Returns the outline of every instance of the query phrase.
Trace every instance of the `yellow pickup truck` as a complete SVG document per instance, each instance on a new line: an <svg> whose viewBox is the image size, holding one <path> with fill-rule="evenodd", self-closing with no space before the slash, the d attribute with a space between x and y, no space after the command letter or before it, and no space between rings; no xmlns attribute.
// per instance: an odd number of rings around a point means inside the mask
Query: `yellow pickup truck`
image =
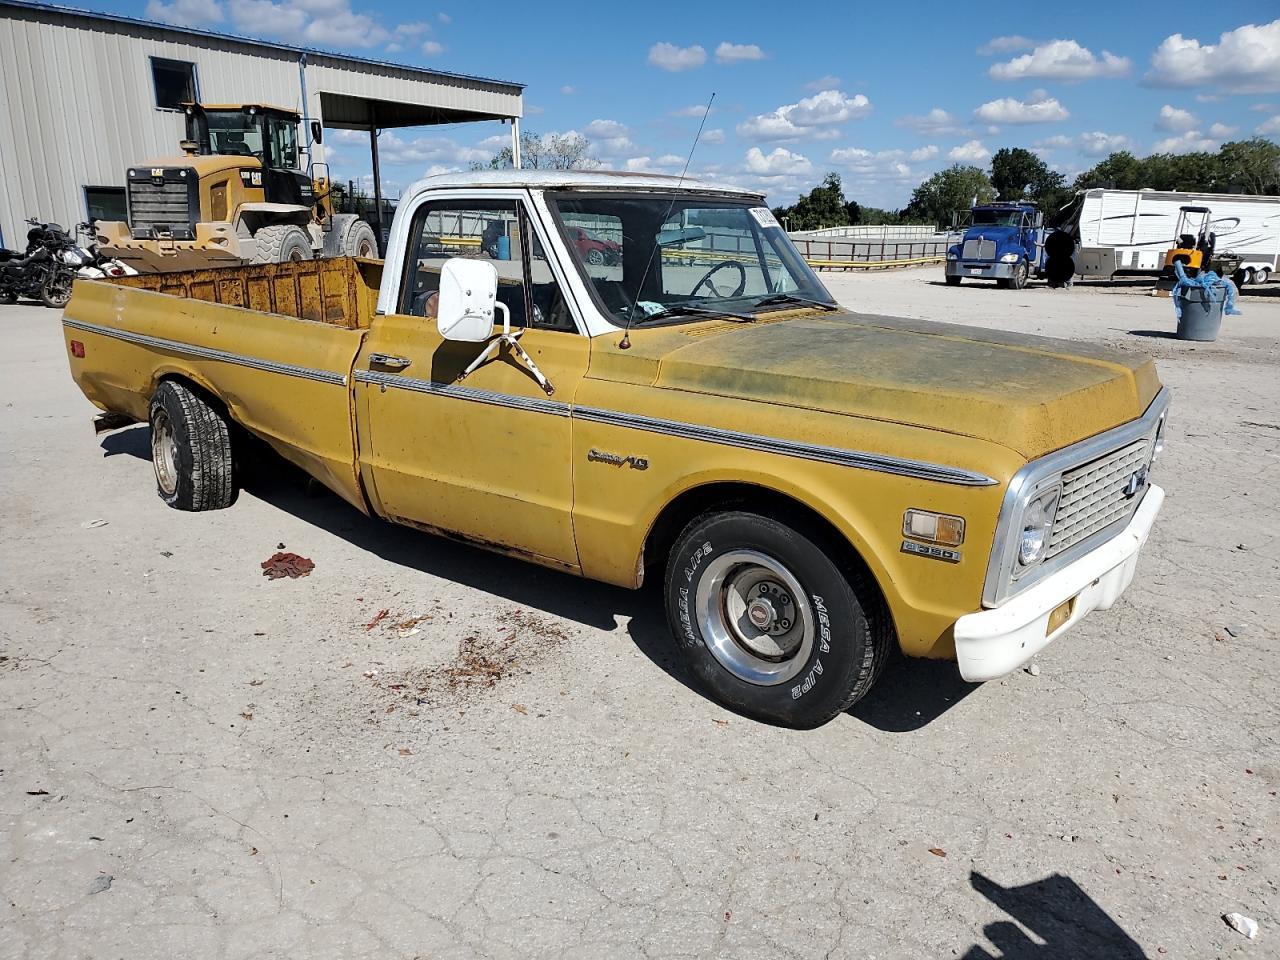
<svg viewBox="0 0 1280 960"><path fill-rule="evenodd" d="M1126 588L1165 494L1147 479L1162 446L1168 398L1151 363L1086 345L952 325L857 314L838 307L756 194L714 184L649 175L515 171L429 177L404 192L383 262L342 259L78 282L63 321L72 377L101 413L100 429L148 421L159 496L179 510L223 509L236 499L238 436L253 434L362 511L627 588L660 576L674 642L704 690L735 712L803 729L825 723L866 693L896 646L909 656L957 659L963 678L981 682L1016 669L1093 610L1109 608Z"/></svg>

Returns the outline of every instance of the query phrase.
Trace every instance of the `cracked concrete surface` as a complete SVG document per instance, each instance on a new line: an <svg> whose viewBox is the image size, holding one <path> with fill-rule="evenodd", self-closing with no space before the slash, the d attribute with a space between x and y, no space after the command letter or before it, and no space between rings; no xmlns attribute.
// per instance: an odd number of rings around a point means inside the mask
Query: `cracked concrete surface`
<svg viewBox="0 0 1280 960"><path fill-rule="evenodd" d="M1035 330L1155 353L1176 398L1168 447L1156 471L1170 497L1128 595L1040 656L1042 670L971 688L946 664L900 662L852 713L809 734L767 728L726 713L688 689L670 654L658 598L587 583L364 518L328 495L312 496L289 476L261 477L229 511L182 515L155 498L144 428L93 438L88 406L68 379L56 313L33 307L0 308L8 345L0 364L0 525L4 538L0 602L0 956L37 958L902 957L1266 957L1280 941L1280 751L1277 747L1280 586L1280 295L1249 296L1219 343L1194 345L1130 332L1172 329L1170 303L1126 291L944 289L933 271L830 278L840 300L863 309ZM447 681L465 637L508 648L496 678ZM258 566L282 544L317 563L308 579L267 581ZM1248 942L1219 919L1232 910L1257 918L1263 932Z"/></svg>

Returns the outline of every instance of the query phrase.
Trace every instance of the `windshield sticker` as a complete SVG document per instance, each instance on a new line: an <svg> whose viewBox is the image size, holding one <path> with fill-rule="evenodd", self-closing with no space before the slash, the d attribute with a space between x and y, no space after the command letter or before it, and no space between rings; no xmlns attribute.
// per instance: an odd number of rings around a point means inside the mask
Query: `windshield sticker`
<svg viewBox="0 0 1280 960"><path fill-rule="evenodd" d="M750 208L749 212L751 215L762 228L779 228L780 224L768 208L761 207L757 208Z"/></svg>

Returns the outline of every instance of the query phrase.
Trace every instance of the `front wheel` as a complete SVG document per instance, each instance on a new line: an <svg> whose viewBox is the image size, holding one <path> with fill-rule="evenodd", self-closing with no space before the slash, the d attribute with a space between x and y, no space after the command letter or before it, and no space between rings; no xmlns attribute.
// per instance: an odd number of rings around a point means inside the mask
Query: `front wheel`
<svg viewBox="0 0 1280 960"><path fill-rule="evenodd" d="M819 727L845 710L869 690L888 655L892 633L878 595L856 576L857 588L812 537L772 519L747 512L729 511L703 515L689 524L678 539L669 558L666 579L666 603L669 622L689 670L706 693L731 710L764 722L800 729Z"/></svg>
<svg viewBox="0 0 1280 960"><path fill-rule="evenodd" d="M946 275L945 278L946 285L951 286L960 286L962 279L962 277L958 275Z"/></svg>
<svg viewBox="0 0 1280 960"><path fill-rule="evenodd" d="M1008 283L1010 289L1020 290L1026 287L1029 277L1029 265L1027 261L1023 260L1016 264Z"/></svg>

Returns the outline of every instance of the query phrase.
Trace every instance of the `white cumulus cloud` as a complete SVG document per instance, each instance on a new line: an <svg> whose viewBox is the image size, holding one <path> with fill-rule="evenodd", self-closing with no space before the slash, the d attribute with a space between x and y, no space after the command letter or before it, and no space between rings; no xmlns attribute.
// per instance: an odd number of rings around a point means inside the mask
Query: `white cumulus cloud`
<svg viewBox="0 0 1280 960"><path fill-rule="evenodd" d="M436 56L444 52L444 46L439 42L432 40L427 40L422 45L421 49L424 55L429 56Z"/></svg>
<svg viewBox="0 0 1280 960"><path fill-rule="evenodd" d="M661 42L653 45L649 50L648 63L671 72L678 72L695 68L705 63L707 55L705 49L698 45L683 48L668 42Z"/></svg>
<svg viewBox="0 0 1280 960"><path fill-rule="evenodd" d="M1118 77L1129 73L1131 60L1102 51L1100 57L1073 40L1057 39L1037 46L1030 52L1004 63L996 63L988 70L991 77L1001 80L1021 80L1038 78L1075 81L1104 77Z"/></svg>
<svg viewBox="0 0 1280 960"><path fill-rule="evenodd" d="M723 64L727 64L750 61L756 61L766 59L766 54L757 44L736 44L722 41L717 47L714 55L717 62Z"/></svg>
<svg viewBox="0 0 1280 960"><path fill-rule="evenodd" d="M745 156L746 169L753 174L763 177L776 177L807 174L813 169L810 161L804 156L781 147L776 148L766 155L757 147L750 147Z"/></svg>
<svg viewBox="0 0 1280 960"><path fill-rule="evenodd" d="M1155 124L1155 129L1173 132L1181 132L1195 128L1198 124L1197 118L1189 111L1166 104L1161 109Z"/></svg>
<svg viewBox="0 0 1280 960"><path fill-rule="evenodd" d="M974 139L952 149L948 154L948 159L955 163L982 164L987 162L991 156L990 152L981 141Z"/></svg>
<svg viewBox="0 0 1280 960"><path fill-rule="evenodd" d="M222 22L225 16L221 3L217 0L174 0L170 3L165 3L160 0L150 0L146 7L146 15L148 19L179 26L201 27Z"/></svg>
<svg viewBox="0 0 1280 960"><path fill-rule="evenodd" d="M1036 91L1042 94L1043 98L1032 102L1026 102L1010 97L991 101L983 104L974 111L974 116L983 122L997 124L1025 124L1062 121L1070 117L1069 113L1056 98L1044 96L1042 91Z"/></svg>
<svg viewBox="0 0 1280 960"><path fill-rule="evenodd" d="M1098 131L1093 131L1080 134L1077 143L1077 147L1081 153L1091 156L1105 156L1118 151L1136 149L1136 144L1128 137L1122 134L1114 134Z"/></svg>
<svg viewBox="0 0 1280 960"><path fill-rule="evenodd" d="M977 49L977 53L984 56L1007 53L1031 49L1035 46L1035 41L1019 35L997 36Z"/></svg>
<svg viewBox="0 0 1280 960"><path fill-rule="evenodd" d="M1266 120L1255 129L1255 133L1265 136L1280 136L1280 113Z"/></svg>
<svg viewBox="0 0 1280 960"><path fill-rule="evenodd" d="M1221 34L1218 43L1204 43L1177 33L1165 38L1153 55L1145 80L1152 85L1173 87L1218 86L1230 92L1247 93L1280 90L1280 18L1263 25L1249 24Z"/></svg>
<svg viewBox="0 0 1280 960"><path fill-rule="evenodd" d="M1199 130L1189 130L1181 134L1157 141L1153 147L1153 153L1168 153L1179 154L1195 152L1215 152L1221 144L1220 140L1204 136Z"/></svg>
<svg viewBox="0 0 1280 960"><path fill-rule="evenodd" d="M631 140L629 128L617 120L609 119L595 119L585 126L583 134L591 140L594 152L606 157L617 157L634 153L637 147Z"/></svg>
<svg viewBox="0 0 1280 960"><path fill-rule="evenodd" d="M895 125L908 128L923 136L930 137L961 136L970 133L959 120L942 108L935 107L923 115L906 115L895 120Z"/></svg>
<svg viewBox="0 0 1280 960"><path fill-rule="evenodd" d="M781 106L770 113L755 116L738 125L737 130L742 137L766 140L788 140L809 137L816 139L829 139L839 135L834 126L866 115L872 109L868 98L860 93L850 97L837 90L825 90L795 103Z"/></svg>

